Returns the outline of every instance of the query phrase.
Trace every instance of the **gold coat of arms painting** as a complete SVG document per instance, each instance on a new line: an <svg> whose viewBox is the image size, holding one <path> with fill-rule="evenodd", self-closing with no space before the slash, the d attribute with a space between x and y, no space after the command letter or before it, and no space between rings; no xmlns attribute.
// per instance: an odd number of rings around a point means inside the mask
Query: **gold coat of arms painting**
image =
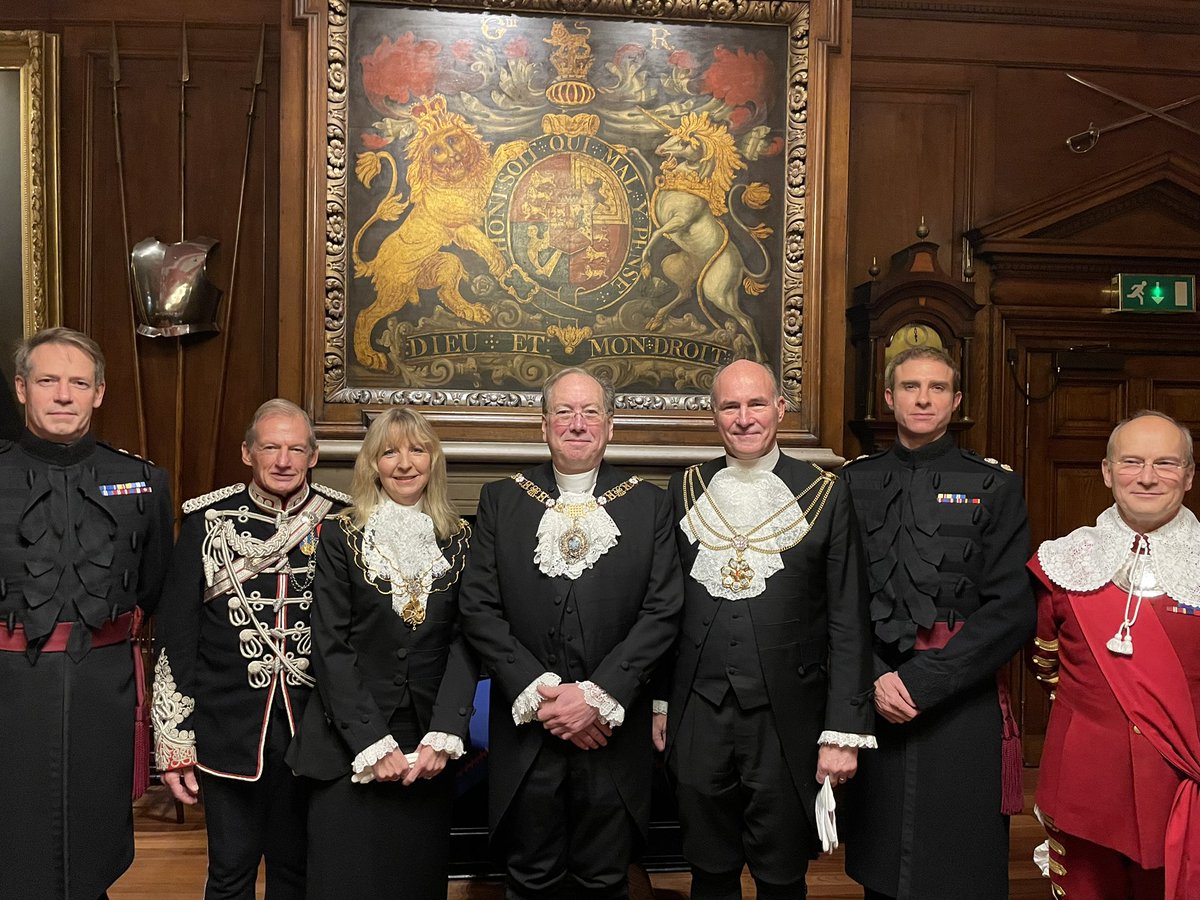
<svg viewBox="0 0 1200 900"><path fill-rule="evenodd" d="M671 17L630 18L626 4L526 4L510 9L334 2L330 7L324 403L400 402L455 407L532 405L544 378L563 365L578 365L612 379L622 408L703 410L715 369L741 356L766 362L794 389L801 356L807 54L806 4L748 4L736 22L707 23L694 3L671 4Z"/></svg>

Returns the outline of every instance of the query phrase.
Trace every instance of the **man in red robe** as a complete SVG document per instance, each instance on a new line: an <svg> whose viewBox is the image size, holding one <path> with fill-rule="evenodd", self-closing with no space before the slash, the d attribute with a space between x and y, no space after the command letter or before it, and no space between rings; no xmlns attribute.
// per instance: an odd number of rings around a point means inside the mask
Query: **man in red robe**
<svg viewBox="0 0 1200 900"><path fill-rule="evenodd" d="M1111 434L1101 472L1116 501L1091 525L1041 545L1029 565L1036 579L1040 615L1031 665L1053 699L1035 802L1049 833L1050 873L1056 898L1167 898L1175 900L1200 897L1200 735L1197 725L1200 696L1200 522L1182 503L1194 476L1193 440L1187 429L1161 413L1144 411L1118 424Z"/></svg>

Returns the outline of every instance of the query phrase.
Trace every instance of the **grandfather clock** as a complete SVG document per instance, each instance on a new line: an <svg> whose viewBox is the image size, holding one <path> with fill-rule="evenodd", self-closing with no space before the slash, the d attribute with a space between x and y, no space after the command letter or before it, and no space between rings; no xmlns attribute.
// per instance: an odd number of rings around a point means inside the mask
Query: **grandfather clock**
<svg viewBox="0 0 1200 900"><path fill-rule="evenodd" d="M883 375L888 361L899 352L912 346L932 346L944 348L960 367L963 399L950 430L962 431L974 424L970 416L971 347L975 331L975 315L981 307L974 299L974 284L953 279L940 268L937 243L921 240L893 254L887 272L880 279L878 269L872 266L872 280L856 286L851 307L847 312L855 360L853 393L856 408L849 426L867 453L889 446L895 438L895 421L884 399Z"/></svg>

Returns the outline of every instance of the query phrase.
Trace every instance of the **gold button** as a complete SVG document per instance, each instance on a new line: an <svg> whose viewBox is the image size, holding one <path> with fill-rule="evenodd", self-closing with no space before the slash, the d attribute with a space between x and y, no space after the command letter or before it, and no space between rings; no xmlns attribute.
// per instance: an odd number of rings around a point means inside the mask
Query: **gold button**
<svg viewBox="0 0 1200 900"><path fill-rule="evenodd" d="M1142 733L1138 727L1138 726L1134 725L1133 728L1133 732L1140 735Z"/></svg>

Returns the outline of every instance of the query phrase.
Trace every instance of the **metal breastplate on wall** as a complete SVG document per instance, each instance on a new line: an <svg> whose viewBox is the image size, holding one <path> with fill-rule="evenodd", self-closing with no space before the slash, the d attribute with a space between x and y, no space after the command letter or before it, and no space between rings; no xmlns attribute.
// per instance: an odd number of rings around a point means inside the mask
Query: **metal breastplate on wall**
<svg viewBox="0 0 1200 900"><path fill-rule="evenodd" d="M208 253L219 243L213 239L201 237L169 245L150 237L136 244L131 254L131 264L137 297L135 307L138 318L137 333L151 337L171 337L188 334L218 331L216 311L222 292L207 279L206 270Z"/></svg>

